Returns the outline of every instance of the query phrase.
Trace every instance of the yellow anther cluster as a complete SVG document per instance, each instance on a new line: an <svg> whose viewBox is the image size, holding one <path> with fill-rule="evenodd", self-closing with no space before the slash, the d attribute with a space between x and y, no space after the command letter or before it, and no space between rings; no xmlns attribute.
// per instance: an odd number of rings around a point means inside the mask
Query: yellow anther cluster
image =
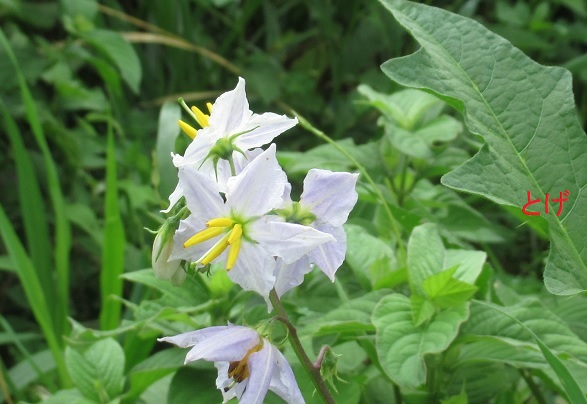
<svg viewBox="0 0 587 404"><path fill-rule="evenodd" d="M196 262L202 265L206 265L210 263L226 250L229 246L230 248L226 264L226 271L230 270L235 264L240 250L243 231L241 224L235 223L233 219L225 217L211 219L206 224L206 229L202 230L187 240L184 244L184 248L188 248L205 241L209 240L222 234L225 234Z"/></svg>
<svg viewBox="0 0 587 404"><path fill-rule="evenodd" d="M199 125L203 128L209 126L209 120L210 116L202 112L199 108L193 106L189 109L191 109L193 116ZM178 120L178 123L183 132L187 134L191 139L195 138L197 134L197 130L193 126L181 120ZM212 112L212 104L208 102L206 105L210 115Z"/></svg>

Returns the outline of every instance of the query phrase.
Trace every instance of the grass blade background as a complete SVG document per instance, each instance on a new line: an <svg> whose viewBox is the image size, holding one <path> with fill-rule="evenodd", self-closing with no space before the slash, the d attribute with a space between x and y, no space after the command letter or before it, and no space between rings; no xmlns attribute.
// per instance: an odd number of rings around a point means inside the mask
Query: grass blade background
<svg viewBox="0 0 587 404"><path fill-rule="evenodd" d="M49 237L49 231L43 197L31 158L23 143L22 136L15 121L9 114L3 101L0 99L0 106L4 123L4 127L11 143L18 176L18 190L21 216L23 221L29 254L45 296L50 301L56 301L55 285L51 275L52 267L51 243ZM51 319L54 325L58 323L57 317L64 314L56 311L60 307L57 305L50 305Z"/></svg>
<svg viewBox="0 0 587 404"><path fill-rule="evenodd" d="M61 381L63 386L69 385L69 378L65 364L61 343L61 336L57 333L53 326L48 308L50 303L47 301L35 270L32 264L14 230L2 206L0 206L0 233L7 249L16 267L16 272L25 291L26 297L30 304L36 319L40 326L46 339L57 366Z"/></svg>
<svg viewBox="0 0 587 404"><path fill-rule="evenodd" d="M123 224L120 216L118 196L118 183L117 179L114 137L111 125L108 125L108 135L106 173L106 186L104 232L102 256L102 267L100 275L101 297L102 305L100 315L100 325L103 330L116 328L119 324L121 313L121 302L112 298L111 296L121 296L123 281L120 276L123 272L124 264L125 238Z"/></svg>
<svg viewBox="0 0 587 404"><path fill-rule="evenodd" d="M57 283L57 300L50 303L56 306L58 312L62 314L56 318L55 331L58 335L62 335L67 325L66 319L68 311L69 299L69 264L71 244L71 232L70 225L65 213L65 203L59 180L59 175L54 161L51 155L41 123L39 119L35 103L10 45L3 31L0 28L0 42L4 48L16 72L28 122L43 156L47 178L47 185L53 209L55 224L55 263ZM63 344L59 338L59 345Z"/></svg>
<svg viewBox="0 0 587 404"><path fill-rule="evenodd" d="M587 209L587 140L576 115L570 72L562 68L540 66L505 40L474 21L436 8L399 0L380 0L423 47L410 56L390 60L382 66L383 72L400 84L433 92L461 112L470 131L484 137L487 142L473 158L442 178L443 184L455 189L482 195L498 203L521 208L527 201L527 192L531 190L532 198L540 198L543 203L533 206L542 216L527 217L528 220L547 221L549 225L551 245L544 276L546 286L551 293L566 295L579 293L587 289L587 234L584 223L584 213ZM558 205L551 203L551 214L545 214L544 200L547 192L553 197L566 190L570 191L569 200L560 217L555 216Z"/></svg>

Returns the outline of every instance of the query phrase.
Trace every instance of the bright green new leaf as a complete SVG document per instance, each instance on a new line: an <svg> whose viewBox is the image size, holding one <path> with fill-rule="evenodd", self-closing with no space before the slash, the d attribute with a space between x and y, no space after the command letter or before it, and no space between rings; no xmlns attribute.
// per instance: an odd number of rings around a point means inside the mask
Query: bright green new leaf
<svg viewBox="0 0 587 404"><path fill-rule="evenodd" d="M469 312L467 303L457 307L441 310L427 325L414 326L412 319L412 307L410 299L400 294L392 294L382 299L373 312L372 321L376 328L376 345L379 359L383 368L389 377L402 386L411 387L416 387L426 382L426 368L424 360L424 355L444 352L457 335L460 324L468 318Z"/></svg>
<svg viewBox="0 0 587 404"><path fill-rule="evenodd" d="M467 301L476 292L477 287L456 279L454 276L457 269L457 265L427 278L423 281L423 288L428 297L439 307L453 307L461 304Z"/></svg>
<svg viewBox="0 0 587 404"><path fill-rule="evenodd" d="M414 294L410 297L412 312L412 317L414 325L417 327L431 319L435 312L435 307L433 303L428 299L419 295Z"/></svg>
<svg viewBox="0 0 587 404"><path fill-rule="evenodd" d="M80 349L69 347L66 350L65 357L67 366L72 379L77 388L81 391L84 396L100 403L107 403L116 397L121 394L124 383L124 364L125 360L124 353L120 345L113 338L107 338L94 343L87 347Z"/></svg>
<svg viewBox="0 0 587 404"><path fill-rule="evenodd" d="M443 243L434 225L429 223L426 223L415 228L410 237L408 244L408 261L409 281L412 292L424 296L425 292L423 288L423 283L425 279L433 275L442 271L444 262L445 251Z"/></svg>
<svg viewBox="0 0 587 404"><path fill-rule="evenodd" d="M540 217L527 216L528 220L547 220L550 229L551 249L544 275L546 287L553 293L564 295L574 294L587 290L587 236L584 223L584 213L587 209L587 170L587 138L582 130L575 111L569 71L562 68L539 66L505 40L474 21L439 9L399 0L381 0L397 19L421 44L422 48L412 55L386 62L382 68L385 73L400 84L433 92L461 112L470 131L484 137L487 142L476 156L442 178L443 184L459 190L482 195L497 203L513 206L520 209L528 202L527 193L531 192L532 199L540 198L541 202L529 209L540 213ZM570 194L560 216L556 216L558 205L551 199L568 190ZM546 215L544 205L547 192L550 194L550 213Z"/></svg>

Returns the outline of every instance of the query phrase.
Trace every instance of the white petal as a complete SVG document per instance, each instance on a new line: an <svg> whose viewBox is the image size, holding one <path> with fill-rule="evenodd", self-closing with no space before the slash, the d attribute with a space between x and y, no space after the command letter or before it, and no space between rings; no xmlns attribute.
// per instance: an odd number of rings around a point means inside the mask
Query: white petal
<svg viewBox="0 0 587 404"><path fill-rule="evenodd" d="M234 282L238 284L245 290L258 292L263 297L268 296L270 291L274 285L275 279L274 275L275 261L271 254L258 244L254 244L243 240L240 252L233 268L228 273L228 277Z"/></svg>
<svg viewBox="0 0 587 404"><path fill-rule="evenodd" d="M250 118L252 114L249 107L245 91L245 80L239 77L238 83L235 89L221 95L214 103L209 121L210 126L214 128L214 130L219 132L221 137L225 137L228 135L234 134L233 131L240 127L243 122L247 122Z"/></svg>
<svg viewBox="0 0 587 404"><path fill-rule="evenodd" d="M169 213L176 203L180 200L183 195L183 191L179 184L178 183L175 189L169 196L169 205L167 209L160 211L163 213Z"/></svg>
<svg viewBox="0 0 587 404"><path fill-rule="evenodd" d="M282 258L286 264L290 264L296 261L320 244L335 240L333 236L327 233L324 233L311 227L302 225L277 221L271 221L269 217L249 224L250 230L250 236L256 241L262 244L272 254Z"/></svg>
<svg viewBox="0 0 587 404"><path fill-rule="evenodd" d="M217 164L217 173L214 172L213 168L211 169L210 174L213 178L213 180L217 181L219 191L225 193L227 192L227 183L229 178L233 176L232 173L229 162L226 160L220 159ZM233 152L233 160L235 168L235 174L237 175L242 172L245 167L264 151L259 148L252 150L245 150L245 156L238 152Z"/></svg>
<svg viewBox="0 0 587 404"><path fill-rule="evenodd" d="M238 214L246 218L254 216L262 215L274 208L280 206L285 184L287 180L285 173L279 165L275 156L275 146L273 143L268 149L257 157L243 169L243 171L235 177L229 179L227 185L227 205Z"/></svg>
<svg viewBox="0 0 587 404"><path fill-rule="evenodd" d="M308 173L304 181L304 190L300 198L300 203L307 208L321 220L329 223L335 226L340 226L345 223L351 210L357 202L358 196L355 187L358 175L344 172L333 172L328 170L316 169L311 169Z"/></svg>
<svg viewBox="0 0 587 404"><path fill-rule="evenodd" d="M274 370L274 375L271 381L269 388L289 404L303 404L305 401L298 386L292 370L289 364L284 356L276 347L272 346L276 362L276 366Z"/></svg>
<svg viewBox="0 0 587 404"><path fill-rule="evenodd" d="M249 373L250 373L247 387L240 401L240 404L262 404L265 396L269 388L270 383L273 376L276 363L274 350L272 345L268 341L263 339L264 344L261 350L250 355L248 361Z"/></svg>
<svg viewBox="0 0 587 404"><path fill-rule="evenodd" d="M218 375L216 380L216 384L217 388L221 390L223 397L223 404L234 398L240 399L247 385L248 380L233 385L233 379L228 377L228 371L230 364L229 362L215 362L214 365L218 371ZM227 390L224 390L232 385L234 386Z"/></svg>
<svg viewBox="0 0 587 404"><path fill-rule="evenodd" d="M196 169L199 169L201 164L208 155L212 146L215 144L219 137L219 132L212 129L212 127L207 127L200 130L195 138L188 146L183 156L177 154L173 156L173 163L176 167L189 166L195 166Z"/></svg>
<svg viewBox="0 0 587 404"><path fill-rule="evenodd" d="M308 258L304 256L300 259L292 264L286 265L280 257L276 261L275 278L276 276L275 285L275 289L280 298L284 293L293 288L300 285L304 279L304 275L311 271L312 267Z"/></svg>
<svg viewBox="0 0 587 404"><path fill-rule="evenodd" d="M260 337L255 330L248 327L238 326L221 326L217 327L210 327L193 333L204 332L204 336L188 333L170 338L177 338L182 345L169 339L160 339L163 341L174 343L179 346L193 346L186 356L185 363L203 359L209 361L224 361L228 362L241 360L246 354L251 349L258 345L260 341Z"/></svg>
<svg viewBox="0 0 587 404"><path fill-rule="evenodd" d="M289 118L284 115L279 115L272 113L265 113L260 115L254 114L247 123L245 130L255 128L251 131L243 134L237 137L235 142L238 147L242 149L250 149L270 143L276 136L289 129L297 124L297 118Z"/></svg>
<svg viewBox="0 0 587 404"><path fill-rule="evenodd" d="M213 218L221 217L225 211L224 202L218 192L218 185L207 175L199 172L192 166L179 168L179 182L183 190L188 208L192 214L200 216L205 220L209 220Z"/></svg>
<svg viewBox="0 0 587 404"><path fill-rule="evenodd" d="M318 226L318 230L331 234L336 240L321 245L312 250L308 255L311 261L321 269L323 273L327 275L332 282L334 282L335 274L337 270L342 264L345 258L346 250L346 234L342 226L335 227L328 224L323 224Z"/></svg>

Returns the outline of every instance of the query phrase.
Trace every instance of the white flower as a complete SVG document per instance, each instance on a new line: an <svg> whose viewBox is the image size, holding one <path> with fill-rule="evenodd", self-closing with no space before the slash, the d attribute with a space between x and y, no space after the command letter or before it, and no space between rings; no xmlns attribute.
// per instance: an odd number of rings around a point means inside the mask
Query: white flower
<svg viewBox="0 0 587 404"><path fill-rule="evenodd" d="M305 403L298 387L292 369L281 352L266 339L261 337L256 330L241 326L230 325L211 327L178 335L173 337L165 337L158 340L171 343L183 348L193 347L186 356L185 364L201 359L213 361L218 371L218 377L216 381L217 388L221 390L225 403L234 397L238 398L241 404L261 404L269 388L289 404Z"/></svg>
<svg viewBox="0 0 587 404"><path fill-rule="evenodd" d="M249 150L268 144L278 135L297 124L297 119L271 113L255 114L250 111L245 91L245 82L244 78L239 78L238 84L234 90L222 94L210 108L211 114L207 116L197 109L193 109L199 117L203 129L197 131L197 135L187 148L184 156L178 155L173 155L173 162L176 167L192 166L205 173L218 182L220 191L225 192L227 179L231 176L230 157L234 160L236 175L251 160L255 157ZM170 196L170 208L184 195L179 187Z"/></svg>
<svg viewBox="0 0 587 404"><path fill-rule="evenodd" d="M282 198L287 178L275 158L275 147L273 143L269 148L246 166L240 174L228 180L224 201L219 193L217 184L208 176L192 168L180 171L180 184L185 193L186 204L191 214L181 223L174 237L174 246L169 259L182 259L206 265L219 258L226 263L229 278L246 290L254 290L266 298L274 285L275 256L280 257L287 263L292 263L317 246L334 240L333 236L310 227L299 224L277 221L278 216L266 216L270 211L283 203Z"/></svg>
<svg viewBox="0 0 587 404"><path fill-rule="evenodd" d="M324 233L332 235L334 240L317 246L307 253L307 257L293 263L285 261L277 263L275 287L279 297L288 290L302 283L304 275L309 272L311 268L310 263L316 264L333 282L337 270L344 260L346 251L346 234L342 226L346 221L350 212L356 203L358 198L355 188L358 175L345 172L335 172L319 169L310 169L304 181L304 189L299 202L292 202L287 187L284 193L284 206L279 211L286 221L308 225Z"/></svg>

